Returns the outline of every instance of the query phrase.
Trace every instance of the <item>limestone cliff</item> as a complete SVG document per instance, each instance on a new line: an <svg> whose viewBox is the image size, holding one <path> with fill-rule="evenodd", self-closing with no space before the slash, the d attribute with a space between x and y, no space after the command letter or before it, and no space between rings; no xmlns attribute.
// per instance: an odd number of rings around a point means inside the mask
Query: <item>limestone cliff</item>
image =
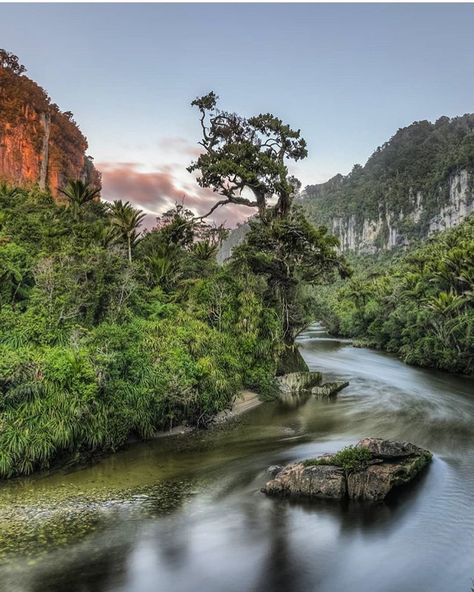
<svg viewBox="0 0 474 592"><path fill-rule="evenodd" d="M63 187L69 179L81 179L96 186L100 186L100 176L94 167L91 158L86 155L87 141L75 122L70 112L61 112L41 87L23 74L23 70L12 68L0 60L0 179L19 186L37 185L42 189L49 189L54 198L58 198L58 189Z"/></svg>
<svg viewBox="0 0 474 592"><path fill-rule="evenodd" d="M406 246L414 236L414 231L418 225L419 230L425 229L417 238L423 238L436 232L452 228L461 222L474 211L474 180L472 174L464 169L450 176L447 182L449 193L448 199L435 214L431 215L422 227L421 222L425 214L424 195L420 190L415 194L411 193L413 208L406 212L401 211L397 214L389 211L382 206L377 218L364 218L359 222L354 214L346 217L342 216L335 216L331 222L331 231L339 238L342 250L346 251L351 250L372 253L381 249L385 250L400 246Z"/></svg>
<svg viewBox="0 0 474 592"><path fill-rule="evenodd" d="M306 187L301 198L301 203L315 223L326 224L340 240L342 251L373 252L407 245L415 239L423 239L435 232L450 228L458 224L474 211L474 115L466 115L452 119L443 117L435 123L419 122L398 131L394 137L375 152L364 167L357 164L348 176L338 175L326 183Z"/></svg>

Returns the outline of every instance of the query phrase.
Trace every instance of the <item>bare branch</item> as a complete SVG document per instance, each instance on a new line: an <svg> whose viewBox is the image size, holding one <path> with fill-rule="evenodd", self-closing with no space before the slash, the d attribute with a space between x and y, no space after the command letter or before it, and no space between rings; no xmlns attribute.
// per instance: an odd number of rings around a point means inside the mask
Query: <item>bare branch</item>
<svg viewBox="0 0 474 592"><path fill-rule="evenodd" d="M235 196L228 199L219 201L215 203L211 209L205 215L195 218L195 220L201 220L210 216L219 206L225 205L229 203L233 203L237 205L243 205L249 207L258 207L258 203L250 201L245 198L240 198Z"/></svg>

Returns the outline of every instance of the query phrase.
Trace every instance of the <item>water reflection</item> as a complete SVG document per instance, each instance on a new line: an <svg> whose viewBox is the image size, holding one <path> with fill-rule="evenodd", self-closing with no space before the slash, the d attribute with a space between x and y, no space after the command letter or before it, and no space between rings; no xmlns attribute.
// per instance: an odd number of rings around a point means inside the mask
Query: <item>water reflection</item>
<svg viewBox="0 0 474 592"><path fill-rule="evenodd" d="M71 505L76 491L81 490L86 508L100 516L100 529L49 549L38 539L36 543L45 552L35 565L22 559L9 557L0 568L0 589L15 592L169 592L207 591L212 592L345 592L469 592L474 571L472 552L474 545L474 406L472 380L405 366L394 358L378 352L353 348L346 342L327 340L319 328L302 336L302 351L312 370L323 370L326 379L347 378L351 383L333 402L311 398L296 410L269 403L252 411L239 423L219 431L186 438L141 444L82 471L9 485L0 492L0 510L16 499L34 522L35 512L60 486L66 490L58 506ZM414 485L381 505L326 502L311 504L269 499L258 492L267 477L266 466L335 450L368 435L407 439L436 452L430 469Z"/></svg>

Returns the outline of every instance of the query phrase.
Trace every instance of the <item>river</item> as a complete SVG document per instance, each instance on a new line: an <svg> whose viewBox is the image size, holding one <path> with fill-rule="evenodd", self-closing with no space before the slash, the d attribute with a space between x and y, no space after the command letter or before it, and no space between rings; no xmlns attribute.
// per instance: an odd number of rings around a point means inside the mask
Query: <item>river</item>
<svg viewBox="0 0 474 592"><path fill-rule="evenodd" d="M0 591L13 592L471 592L474 571L474 380L411 367L384 353L355 348L343 341L330 338L316 325L301 336L301 350L311 370L321 370L326 378L348 379L351 383L333 402L311 398L298 408L286 408L276 403L265 403L225 428L136 444L89 467L9 482L0 488ZM260 491L267 466L335 450L368 435L409 440L434 452L434 460L424 476L389 502L377 505L333 502L304 504L266 498Z"/></svg>

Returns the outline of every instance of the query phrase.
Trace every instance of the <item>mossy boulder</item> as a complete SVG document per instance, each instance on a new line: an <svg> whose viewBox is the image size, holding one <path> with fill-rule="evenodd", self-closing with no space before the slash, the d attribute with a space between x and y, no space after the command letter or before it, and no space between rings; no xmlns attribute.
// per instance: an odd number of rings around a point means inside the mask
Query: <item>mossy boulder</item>
<svg viewBox="0 0 474 592"><path fill-rule="evenodd" d="M365 438L354 446L348 447L332 455L326 455L290 464L272 473L273 477L261 491L269 495L296 497L336 499L345 499L375 501L384 500L393 489L409 483L431 462L432 454L428 451L408 442L398 442L374 438Z"/></svg>

